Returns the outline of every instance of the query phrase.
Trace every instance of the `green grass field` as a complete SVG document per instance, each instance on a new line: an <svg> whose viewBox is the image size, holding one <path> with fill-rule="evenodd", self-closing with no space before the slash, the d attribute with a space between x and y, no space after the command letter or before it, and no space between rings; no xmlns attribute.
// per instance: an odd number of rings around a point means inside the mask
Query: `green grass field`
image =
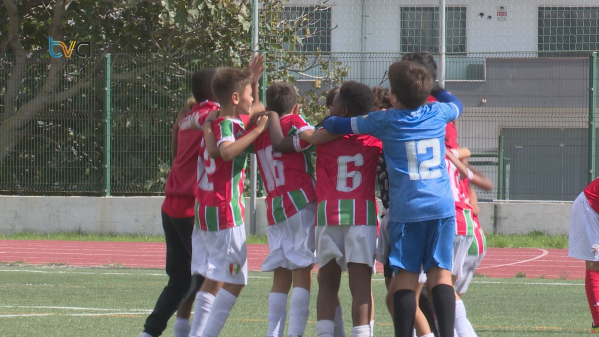
<svg viewBox="0 0 599 337"><path fill-rule="evenodd" d="M141 333L144 322L167 279L163 270L116 269L16 266L0 266L0 337L40 336L49 337L79 336L137 336ZM572 337L588 334L591 319L586 302L583 282L516 278L512 279L498 279L475 277L465 298L468 314L479 336L484 337L531 336L549 336ZM267 326L267 301L271 283L271 274L252 272L249 277L249 284L242 293L221 336L264 336ZM373 282L375 305L375 336L393 336L392 322L384 306L385 286L381 275L376 275ZM340 297L345 310L346 332L350 332L350 296L345 275ZM315 336L315 296L318 287L314 285L310 317L306 336ZM173 336L171 325L163 336Z"/></svg>
<svg viewBox="0 0 599 337"><path fill-rule="evenodd" d="M75 231L62 233L38 234L31 232L22 232L9 235L0 235L0 240L54 240L77 241L105 241L128 242L164 242L164 236L151 236L112 234L106 235L82 233ZM538 231L534 231L528 234L521 235L486 234L488 247L505 248L568 248L568 237L565 235L559 235L551 236ZM248 244L268 244L266 235L259 236L251 235L247 237Z"/></svg>

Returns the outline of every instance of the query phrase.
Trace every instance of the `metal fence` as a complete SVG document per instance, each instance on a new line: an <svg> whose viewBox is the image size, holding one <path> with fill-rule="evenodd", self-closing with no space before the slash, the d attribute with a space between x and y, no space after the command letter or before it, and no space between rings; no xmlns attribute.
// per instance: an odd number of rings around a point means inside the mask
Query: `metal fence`
<svg viewBox="0 0 599 337"><path fill-rule="evenodd" d="M325 116L324 98L327 91L347 80L356 80L371 85L387 86L386 73L387 67L408 52L429 51L438 59L441 81L464 102L465 112L458 122L459 143L474 152L470 162L494 181L494 191L478 193L483 199L570 200L594 177L596 133L594 122L596 111L597 62L591 51L599 49L599 5L591 1L504 1L501 7L490 1L446 0L446 11L440 10L439 1L291 0L283 6L271 7L268 1L261 5L258 24L269 23L269 30L262 30L257 40L268 61L265 85L278 80L292 81L299 90L303 113L314 123ZM193 54L172 61L153 55L128 55L66 60L59 87L71 93L68 97L43 95L44 75L48 68L48 58L28 59L27 75L18 95L11 100L6 91L0 91L0 103L4 107L0 116L1 144L0 192L11 194L130 195L153 195L162 194L171 163L170 132L177 113L191 94L190 75L199 68L232 65L232 61L214 54ZM16 65L11 55L0 57L0 88L5 88ZM272 23L293 25L297 39L283 40ZM44 100L43 108L34 108L35 100ZM91 68L105 69L91 76ZM446 29L439 29L443 15Z"/></svg>

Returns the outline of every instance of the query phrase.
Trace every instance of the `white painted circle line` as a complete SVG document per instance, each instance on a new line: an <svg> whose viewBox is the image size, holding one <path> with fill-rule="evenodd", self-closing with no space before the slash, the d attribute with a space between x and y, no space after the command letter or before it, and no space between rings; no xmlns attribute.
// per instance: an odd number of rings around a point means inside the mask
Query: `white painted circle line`
<svg viewBox="0 0 599 337"><path fill-rule="evenodd" d="M547 255L548 255L548 251L544 249L537 249L543 252L539 255L533 258L525 260L515 262L506 264L503 264L490 266L480 267L476 269L478 270L483 269L500 267L509 266L513 265L520 264L536 260L542 258Z"/></svg>

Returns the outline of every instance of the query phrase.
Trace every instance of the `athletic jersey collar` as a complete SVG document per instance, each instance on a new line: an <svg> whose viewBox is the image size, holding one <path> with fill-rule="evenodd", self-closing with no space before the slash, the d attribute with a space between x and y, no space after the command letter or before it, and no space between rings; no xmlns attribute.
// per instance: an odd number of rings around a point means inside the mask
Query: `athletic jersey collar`
<svg viewBox="0 0 599 337"><path fill-rule="evenodd" d="M216 102L213 102L209 100L206 100L200 103L196 103L192 109L193 110L198 110L198 109L206 107L211 108L216 107L220 108L220 104Z"/></svg>

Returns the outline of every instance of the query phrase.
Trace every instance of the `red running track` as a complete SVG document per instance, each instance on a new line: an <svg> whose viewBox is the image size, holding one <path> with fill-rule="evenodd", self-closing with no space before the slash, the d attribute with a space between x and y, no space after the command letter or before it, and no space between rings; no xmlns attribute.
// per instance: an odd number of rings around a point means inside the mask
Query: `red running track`
<svg viewBox="0 0 599 337"><path fill-rule="evenodd" d="M34 241L0 240L0 262L15 262L19 261L29 264L65 264L69 266L97 266L118 265L127 267L146 268L164 268L165 260L165 243L94 242L64 241ZM476 272L490 277L505 278L513 277L519 273L524 273L527 278L545 277L547 278L580 279L584 278L584 262L567 257L567 249L525 249L489 248L486 256ZM262 262L268 253L268 245L250 244L248 248L248 266L250 270L259 271ZM377 271L382 273L382 266L377 263Z"/></svg>

